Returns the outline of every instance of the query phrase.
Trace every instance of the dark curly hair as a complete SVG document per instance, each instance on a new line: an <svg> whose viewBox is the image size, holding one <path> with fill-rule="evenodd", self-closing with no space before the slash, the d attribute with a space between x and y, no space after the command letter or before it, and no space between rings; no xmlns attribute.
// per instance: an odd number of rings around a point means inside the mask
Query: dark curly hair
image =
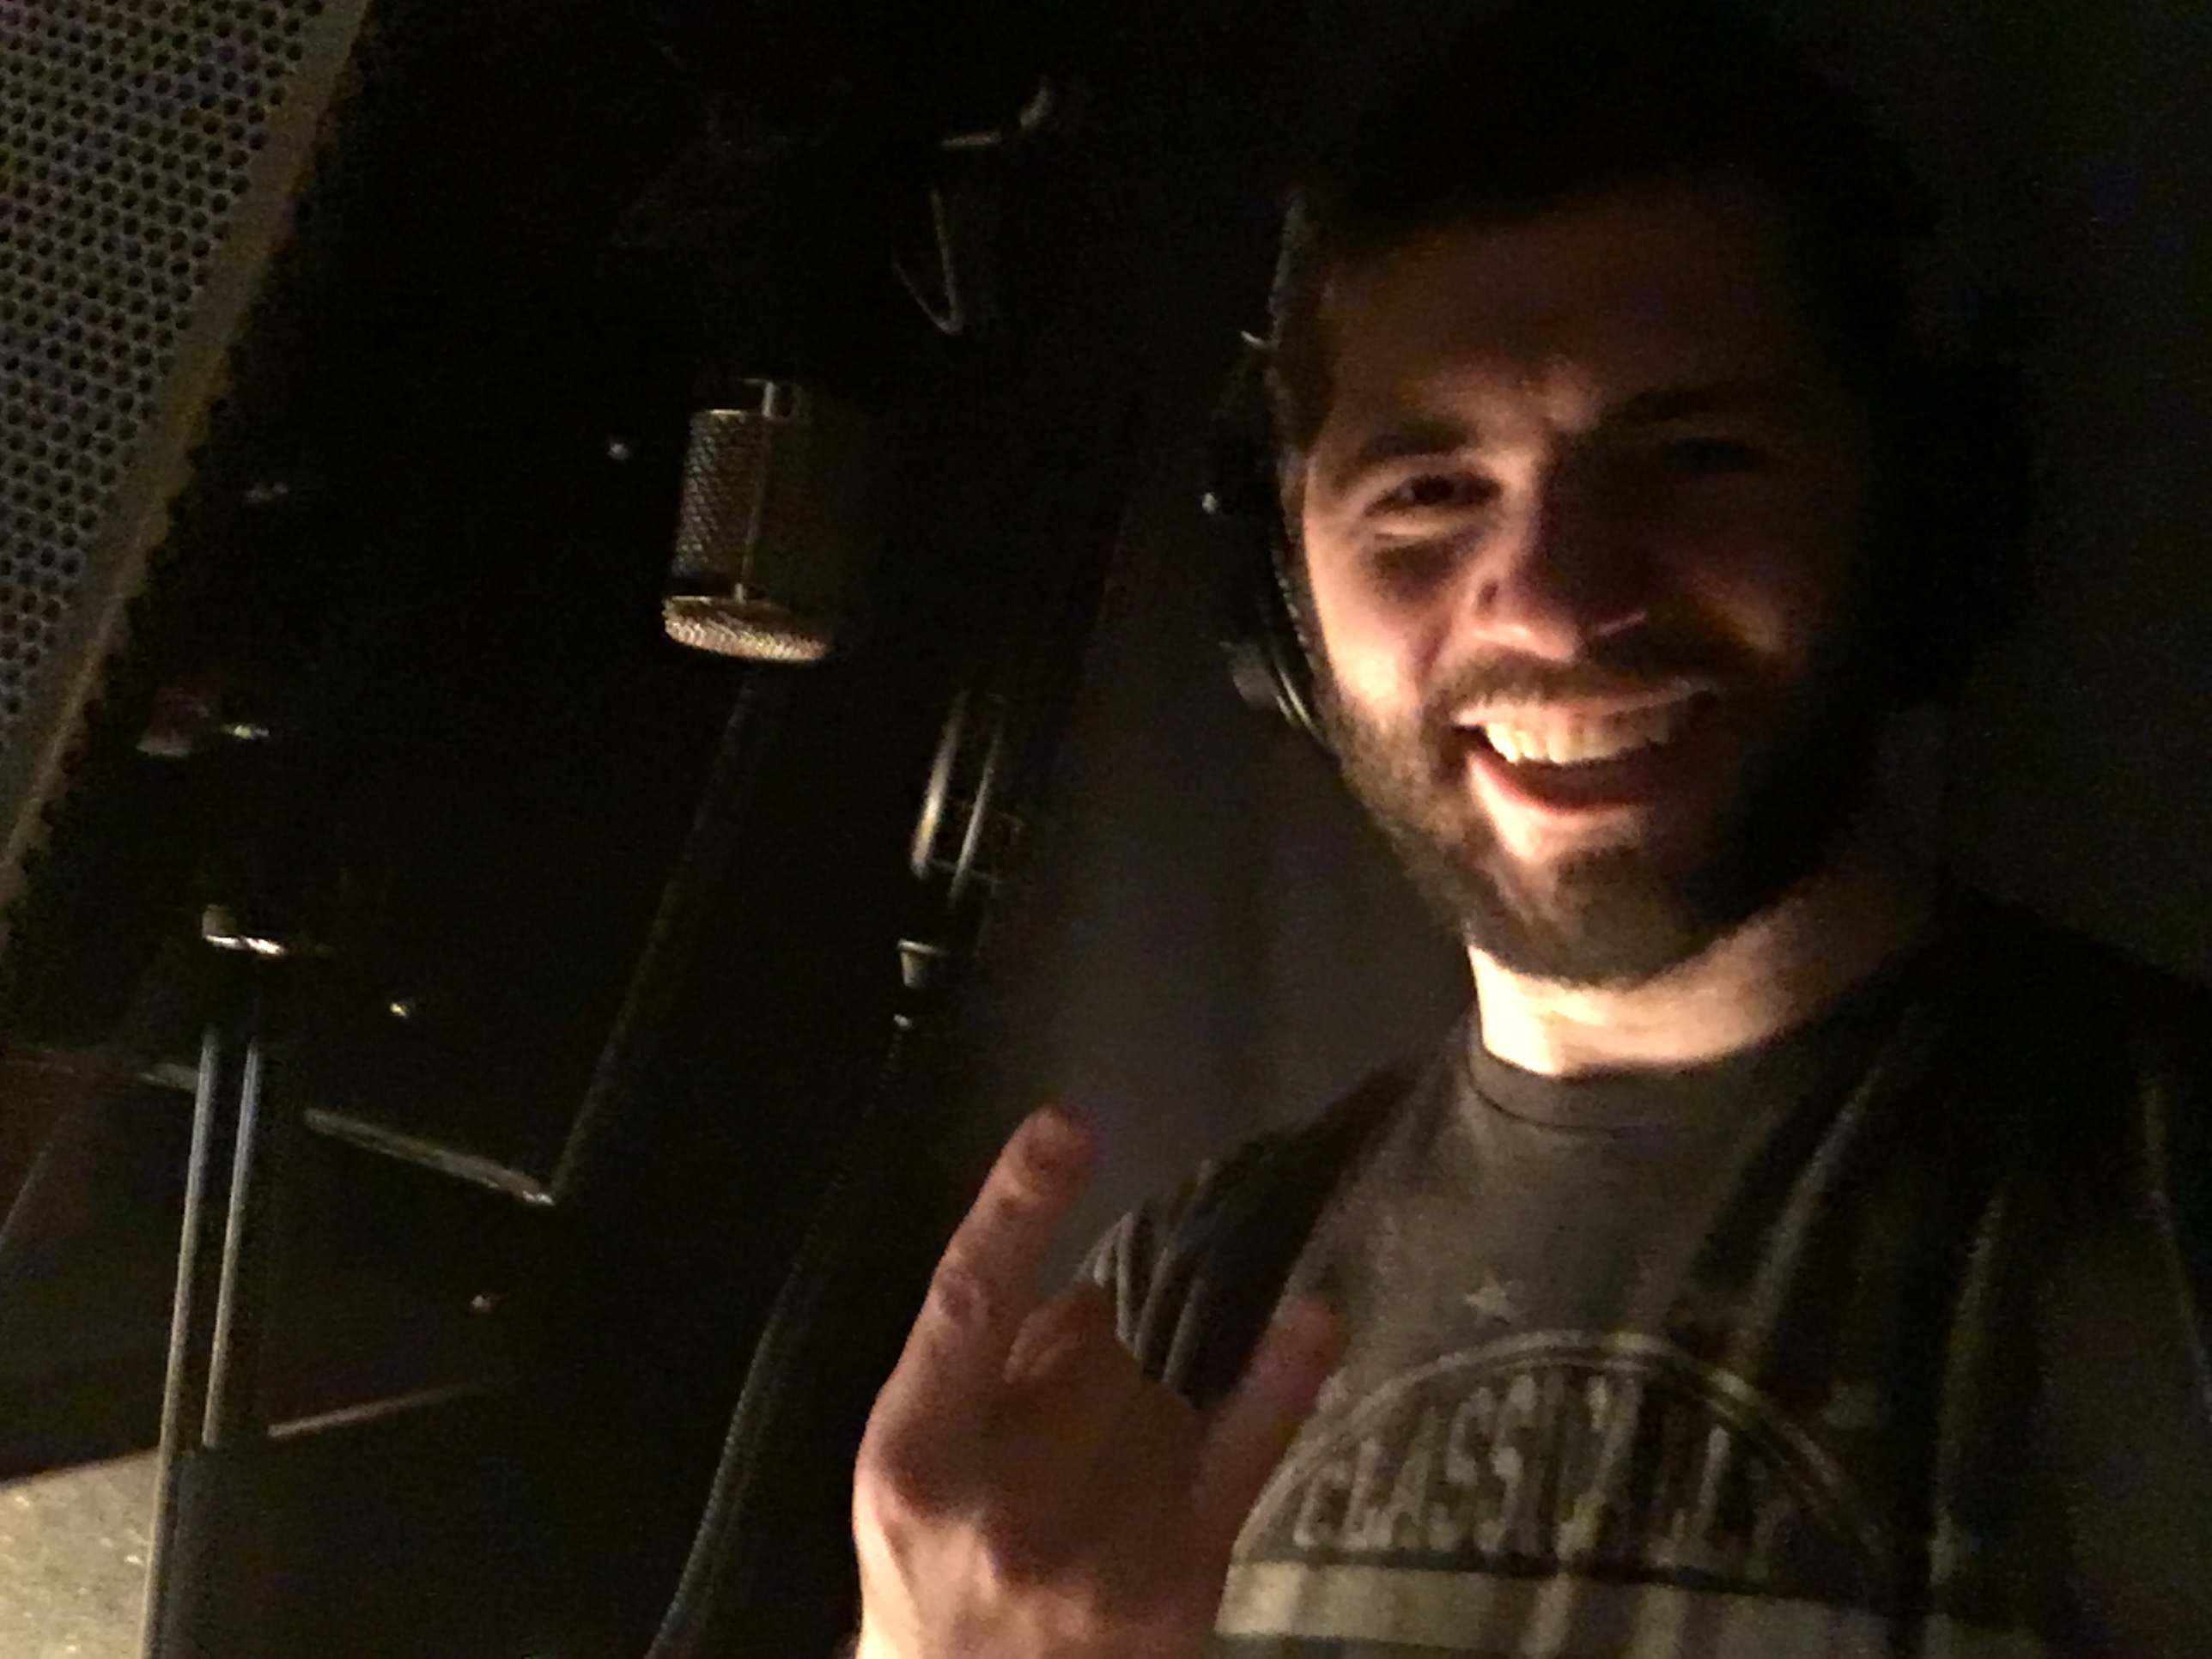
<svg viewBox="0 0 2212 1659"><path fill-rule="evenodd" d="M1295 182L1273 294L1264 396L1283 507L1294 526L1304 460L1329 405L1331 349L1327 302L1332 276L1426 231L1453 226L1515 223L1601 194L1682 179L1732 177L1750 180L1778 205L1804 316L1877 434L1889 617L1899 696L1916 702L1951 691L2004 607L2022 468L2014 377L1977 332L1957 284L1928 281L1940 245L1933 200L1898 152L1873 130L1851 99L1748 21L1711 0L1506 0L1347 123L1342 138Z"/></svg>

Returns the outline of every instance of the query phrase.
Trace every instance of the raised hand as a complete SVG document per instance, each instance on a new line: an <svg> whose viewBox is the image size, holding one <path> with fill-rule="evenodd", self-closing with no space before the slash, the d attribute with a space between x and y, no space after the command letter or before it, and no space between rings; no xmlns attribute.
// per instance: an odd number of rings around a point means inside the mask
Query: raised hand
<svg viewBox="0 0 2212 1659"><path fill-rule="evenodd" d="M859 1659L1187 1659L1206 1647L1237 1530L1334 1362L1340 1340L1331 1315L1314 1303L1293 1304L1262 1338L1239 1389L1206 1420L1172 1391L1148 1381L1115 1339L1107 1293L1083 1285L1037 1302L1040 1266L1092 1161L1090 1134L1067 1114L1048 1109L1031 1115L1011 1139L944 1255L901 1358L876 1401L856 1465L854 1516L864 1609Z"/></svg>

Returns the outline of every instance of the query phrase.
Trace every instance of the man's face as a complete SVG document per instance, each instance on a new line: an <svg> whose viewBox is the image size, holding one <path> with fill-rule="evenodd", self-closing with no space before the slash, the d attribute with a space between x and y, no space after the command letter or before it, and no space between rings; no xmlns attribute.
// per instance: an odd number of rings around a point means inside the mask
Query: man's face
<svg viewBox="0 0 2212 1659"><path fill-rule="evenodd" d="M1328 293L1331 401L1304 467L1300 529L1324 659L1324 708L1348 778L1424 885L1449 907L1475 947L1516 972L1580 983L1636 982L1689 959L1814 867L1867 781L1878 711L1861 656L1859 555L1869 507L1863 441L1852 404L1802 315L1787 273L1779 214L1747 186L1670 185L1595 199L1522 224L1440 230L1337 273Z"/></svg>

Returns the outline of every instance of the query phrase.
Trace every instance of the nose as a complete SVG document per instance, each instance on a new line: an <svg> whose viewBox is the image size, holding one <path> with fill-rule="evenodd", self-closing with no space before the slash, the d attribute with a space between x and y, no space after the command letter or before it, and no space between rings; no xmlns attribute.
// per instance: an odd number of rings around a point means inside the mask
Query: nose
<svg viewBox="0 0 2212 1659"><path fill-rule="evenodd" d="M1590 472L1570 464L1536 466L1520 489L1509 490L1509 513L1504 530L1467 569L1461 624L1475 634L1480 649L1565 663L1577 660L1608 636L1632 630L1649 620L1652 602L1648 565L1639 553L1632 525Z"/></svg>

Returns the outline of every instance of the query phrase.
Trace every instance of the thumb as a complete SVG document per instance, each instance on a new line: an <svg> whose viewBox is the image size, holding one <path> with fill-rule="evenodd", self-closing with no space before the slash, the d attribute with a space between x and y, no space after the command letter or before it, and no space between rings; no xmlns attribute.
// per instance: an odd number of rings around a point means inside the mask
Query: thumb
<svg viewBox="0 0 2212 1659"><path fill-rule="evenodd" d="M1200 1448L1194 1503L1200 1546L1226 1556L1262 1487L1279 1463L1342 1354L1345 1338L1337 1316L1318 1298L1301 1296L1279 1310L1256 1346L1243 1378L1214 1418Z"/></svg>

